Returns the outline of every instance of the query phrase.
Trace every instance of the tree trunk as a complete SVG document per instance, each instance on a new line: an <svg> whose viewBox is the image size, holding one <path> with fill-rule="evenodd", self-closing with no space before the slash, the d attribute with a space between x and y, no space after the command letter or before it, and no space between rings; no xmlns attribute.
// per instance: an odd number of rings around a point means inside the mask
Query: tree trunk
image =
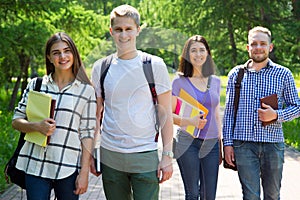
<svg viewBox="0 0 300 200"><path fill-rule="evenodd" d="M18 75L17 80L14 87L11 97L8 109L10 111L14 110L15 106L15 104L17 97L19 87L21 80L21 76L19 76Z"/></svg>
<svg viewBox="0 0 300 200"><path fill-rule="evenodd" d="M25 89L26 89L28 76L28 72L30 61L30 57L27 55L26 55L24 51L21 51L20 55L19 53L20 71L20 76L18 76L17 81L14 87L8 109L11 111L14 109L17 98L18 93L20 84L22 80L21 91L21 96L22 96Z"/></svg>
<svg viewBox="0 0 300 200"><path fill-rule="evenodd" d="M103 11L104 15L108 15L109 13L108 9L107 8L107 0L106 0L104 1L103 2Z"/></svg>
<svg viewBox="0 0 300 200"><path fill-rule="evenodd" d="M296 20L296 21L300 21L300 1L298 0L293 0L292 3L293 8L292 11ZM296 39L296 44L299 43L300 40L299 33L298 36ZM299 58L300 56L300 47L296 48L298 49L297 51Z"/></svg>
<svg viewBox="0 0 300 200"><path fill-rule="evenodd" d="M298 0L293 0L292 2L293 10L292 11L294 15L297 20L300 20L300 1Z"/></svg>
<svg viewBox="0 0 300 200"><path fill-rule="evenodd" d="M231 53L232 57L232 66L235 66L237 63L237 48L235 42L234 35L233 26L231 20L229 20L227 24L228 33L229 33L230 44L232 49Z"/></svg>
<svg viewBox="0 0 300 200"><path fill-rule="evenodd" d="M21 94L22 97L24 91L26 88L28 83L27 81L29 77L28 74L29 67L30 61L30 57L24 54L22 55L23 54L19 55L19 60L21 61L20 64L21 62L22 77Z"/></svg>

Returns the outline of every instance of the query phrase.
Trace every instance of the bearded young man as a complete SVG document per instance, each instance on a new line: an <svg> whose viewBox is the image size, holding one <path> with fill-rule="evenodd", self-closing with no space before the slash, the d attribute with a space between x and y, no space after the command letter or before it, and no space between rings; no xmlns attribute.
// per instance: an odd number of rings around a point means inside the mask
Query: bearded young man
<svg viewBox="0 0 300 200"><path fill-rule="evenodd" d="M266 27L255 27L249 31L247 48L250 59L243 65L237 66L230 71L228 77L228 84L226 94L226 104L224 116L223 133L225 161L234 167L234 160L236 163L239 177L243 192L243 199L252 200L259 200L261 195L260 187L261 189L260 180L262 184L264 199L272 200L276 200L280 199L280 191L284 158L284 139L282 123L293 119L300 116L300 103L293 76L289 69L273 62L269 57L269 53L273 50L273 45L271 42L271 32ZM240 92L240 99L237 112L235 126L234 123L234 106L235 84L238 72L241 67L245 67L243 80L242 80ZM278 102L278 109L273 109L270 105L265 104L260 105L260 98L268 96L276 93ZM263 123L273 121L275 121L264 127Z"/></svg>

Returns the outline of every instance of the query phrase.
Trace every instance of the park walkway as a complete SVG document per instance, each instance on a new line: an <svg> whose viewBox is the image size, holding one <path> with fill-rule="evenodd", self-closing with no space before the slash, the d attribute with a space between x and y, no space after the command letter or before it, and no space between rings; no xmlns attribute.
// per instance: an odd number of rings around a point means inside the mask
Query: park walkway
<svg viewBox="0 0 300 200"><path fill-rule="evenodd" d="M299 185L300 175L300 152L297 151L287 146L285 153L285 162L284 167L281 194L281 200L294 200L300 197L300 189ZM236 172L226 169L221 166L220 168L218 184L217 195L217 200L241 200L242 196L241 189L237 174ZM161 183L160 196L160 200L184 200L184 191L182 182L177 164L175 159L173 165L174 167L174 173L172 178L168 181L162 184ZM97 177L91 175L90 180L88 192L80 196L80 200L105 200L105 198L102 186L101 176ZM20 189L16 186L12 186L4 193L0 196L0 200L17 200L21 199L21 193ZM23 200L26 200L25 192L23 192ZM52 196L52 200L55 198Z"/></svg>
<svg viewBox="0 0 300 200"><path fill-rule="evenodd" d="M299 184L300 176L300 152L293 149L293 148L286 146L285 155L285 161L284 165L281 192L281 200L292 200L299 199L300 195L300 188ZM216 200L242 200L242 192L238 177L237 172L228 169L224 169L223 166L220 166L218 183L217 194ZM175 160L173 160L173 164L174 172L172 178L164 183L160 185L160 191L159 200L184 200L184 190L183 185L178 166ZM80 196L80 200L106 200L103 190L101 176L97 177L91 174L89 181L89 187L87 193ZM25 191L22 192L19 187L15 186L10 187L7 191L0 196L0 200L20 200L22 195L24 200L26 200L26 196ZM159 155L161 155L162 148L161 142L159 142ZM54 198L53 194L51 200L53 200Z"/></svg>

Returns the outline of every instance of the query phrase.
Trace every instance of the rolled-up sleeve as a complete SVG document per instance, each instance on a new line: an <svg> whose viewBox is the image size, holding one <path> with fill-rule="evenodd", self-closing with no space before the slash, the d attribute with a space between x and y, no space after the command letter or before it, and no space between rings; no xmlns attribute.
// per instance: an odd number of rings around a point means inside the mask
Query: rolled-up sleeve
<svg viewBox="0 0 300 200"><path fill-rule="evenodd" d="M88 93L90 93L90 97L87 100L86 105L83 110L80 123L79 131L81 140L85 138L94 138L94 134L96 125L96 98L94 90L92 90Z"/></svg>

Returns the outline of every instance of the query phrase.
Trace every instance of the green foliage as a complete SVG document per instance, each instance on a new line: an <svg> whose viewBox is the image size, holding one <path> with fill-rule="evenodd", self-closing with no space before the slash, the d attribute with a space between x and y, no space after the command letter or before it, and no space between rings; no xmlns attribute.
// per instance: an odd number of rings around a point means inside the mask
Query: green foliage
<svg viewBox="0 0 300 200"><path fill-rule="evenodd" d="M300 151L300 136L299 132L300 122L300 118L297 118L292 121L284 123L283 125L283 129L285 136L285 143L295 148Z"/></svg>
<svg viewBox="0 0 300 200"><path fill-rule="evenodd" d="M17 98L11 94L17 94L19 100L22 89L14 87L16 77L21 77L24 82L22 88L31 72L36 71L41 76L45 73L44 54L44 46L48 38L57 31L64 31L74 39L89 74L92 66L96 60L114 52L115 48L109 33L109 14L114 7L123 4L129 4L135 7L140 11L141 17L142 31L137 39L138 48L163 58L168 66L177 68L183 45L188 37L197 34L203 35L208 41L217 69L218 75L227 75L230 69L236 65L245 62L248 58L246 47L248 30L254 26L261 25L270 28L275 48L271 56L272 60L285 66L292 70L295 75L297 87L300 88L300 10L299 1L283 0L267 0L263 1L253 0L244 1L232 0L223 1L217 0L162 0L158 1L150 0L117 0L111 1L105 0L101 1L97 0L24 0L20 1L0 0L0 89L0 100L1 108L6 108L10 99ZM11 128L10 123L12 113L2 110L0 122L4 130L0 130L4 138L0 146L1 156L7 156L12 151L18 134L14 134ZM285 123L286 142L293 145L299 146L299 136L296 132L299 128L299 119ZM221 105L224 105L227 80L225 76L221 76L222 85L221 96ZM3 188L0 181L0 191ZM6 147L7 141L11 145ZM7 158L0 158L1 162Z"/></svg>
<svg viewBox="0 0 300 200"><path fill-rule="evenodd" d="M263 1L252 0L243 2L235 0L222 1L216 0L207 0L203 1L193 0L164 0L160 1L146 0L118 0L114 1L80 0L75 1L63 0L31 0L15 1L1 0L0 17L0 35L2 39L0 43L0 70L4 73L0 73L0 86L9 81L13 77L20 76L26 78L28 71L40 71L44 66L43 48L48 37L56 31L65 31L72 37L77 45L86 66L91 67L94 61L110 53L115 49L109 34L109 15L111 10L118 5L126 3L134 6L140 11L143 30L138 38L138 48L162 57L169 66L178 67L178 58L182 50L182 46L188 37L197 34L203 35L208 41L220 75L226 75L230 69L236 65L245 61L249 57L246 48L248 28L258 25L268 26L272 31L275 48L271 58L276 62L288 67L295 73L300 73L300 38L298 32L300 25L298 4L288 0ZM22 59L29 59L29 68L22 68Z"/></svg>
<svg viewBox="0 0 300 200"><path fill-rule="evenodd" d="M168 29L156 27L147 27L143 26L138 38L137 39L137 48L158 56L163 57L166 64L171 67L174 66L178 66L179 61L179 57L181 53L184 44L188 37L184 34L177 30L172 29Z"/></svg>
<svg viewBox="0 0 300 200"><path fill-rule="evenodd" d="M225 105L226 93L226 89L228 78L227 76L221 76L219 77L221 81L221 86L220 99L220 103L221 107L224 107Z"/></svg>
<svg viewBox="0 0 300 200"><path fill-rule="evenodd" d="M19 133L12 128L11 125L12 116L13 112L8 112L4 110L0 110L0 123L1 129L0 136L1 134L0 149L0 172L1 170L0 177L0 193L2 193L8 186L5 181L4 174L2 173L4 170L5 165L10 157L11 157L13 153L17 143L19 135Z"/></svg>

